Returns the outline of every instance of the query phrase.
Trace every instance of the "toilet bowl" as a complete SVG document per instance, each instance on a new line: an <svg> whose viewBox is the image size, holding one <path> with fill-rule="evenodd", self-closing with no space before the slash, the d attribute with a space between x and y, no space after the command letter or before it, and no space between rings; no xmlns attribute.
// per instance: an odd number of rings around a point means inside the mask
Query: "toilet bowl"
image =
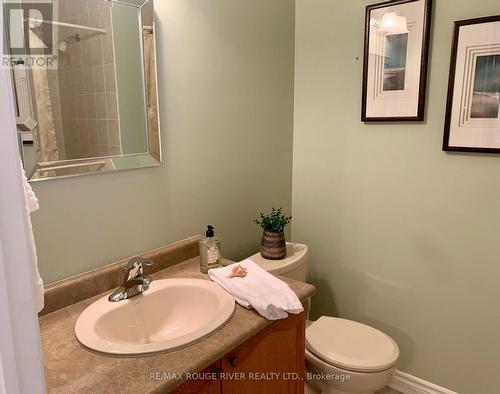
<svg viewBox="0 0 500 394"><path fill-rule="evenodd" d="M392 338L381 332L367 325L344 319L323 316L316 321L311 323L306 330L306 379L310 384L312 390L316 389L316 392L341 394L346 393L371 393L386 386L391 380L395 371L395 365L399 355L399 348Z"/></svg>
<svg viewBox="0 0 500 394"><path fill-rule="evenodd" d="M322 393L335 394L344 394L348 393L359 394L372 394L376 391L386 386L392 380L396 367L394 366L387 370L368 373L351 371L336 367L325 362L318 358L306 349L305 353L306 357L306 379L305 394L312 394Z"/></svg>
<svg viewBox="0 0 500 394"><path fill-rule="evenodd" d="M305 356L306 360L305 393L356 394L371 394L384 387L392 380L399 355L399 348L395 341L387 335L376 329L364 324L345 319L323 316L317 320L307 322ZM270 260L263 258L259 252L249 257L268 272L306 282L308 249L307 245L292 243L287 243L287 256L281 260Z"/></svg>

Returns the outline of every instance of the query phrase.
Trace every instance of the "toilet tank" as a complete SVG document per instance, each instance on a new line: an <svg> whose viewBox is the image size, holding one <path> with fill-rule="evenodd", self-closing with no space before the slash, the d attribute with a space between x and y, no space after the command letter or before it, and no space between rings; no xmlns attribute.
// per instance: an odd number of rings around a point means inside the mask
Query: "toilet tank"
<svg viewBox="0 0 500 394"><path fill-rule="evenodd" d="M261 256L260 252L248 257L265 270L273 274L280 275L300 281L305 282L306 278L308 261L308 246L303 244L291 243L286 242L287 254L285 258L280 260L273 260L267 259Z"/></svg>

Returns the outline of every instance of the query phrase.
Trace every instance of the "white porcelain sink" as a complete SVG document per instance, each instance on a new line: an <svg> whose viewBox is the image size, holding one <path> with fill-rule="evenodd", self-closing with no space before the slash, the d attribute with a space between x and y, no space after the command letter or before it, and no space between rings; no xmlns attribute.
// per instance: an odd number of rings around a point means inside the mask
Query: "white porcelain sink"
<svg viewBox="0 0 500 394"><path fill-rule="evenodd" d="M116 355L140 355L172 350L188 345L209 335L224 325L233 314L235 307L234 298L216 284L207 280L197 279L176 279L153 280L148 291L134 297L118 302L109 302L107 295L86 308L78 318L75 328L76 337L85 346L96 351Z"/></svg>

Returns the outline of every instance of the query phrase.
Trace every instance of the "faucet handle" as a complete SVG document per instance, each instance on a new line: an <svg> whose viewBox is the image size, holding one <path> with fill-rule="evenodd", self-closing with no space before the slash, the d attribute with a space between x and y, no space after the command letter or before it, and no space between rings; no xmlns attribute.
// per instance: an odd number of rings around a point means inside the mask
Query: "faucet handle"
<svg viewBox="0 0 500 394"><path fill-rule="evenodd" d="M134 257L129 260L126 268L128 269L132 268L135 264L141 264L146 266L150 266L154 264L152 260L142 257Z"/></svg>
<svg viewBox="0 0 500 394"><path fill-rule="evenodd" d="M142 257L134 257L129 260L126 267L124 268L125 274L125 280L126 280L143 275L144 270L144 266L149 266L153 265L153 261Z"/></svg>

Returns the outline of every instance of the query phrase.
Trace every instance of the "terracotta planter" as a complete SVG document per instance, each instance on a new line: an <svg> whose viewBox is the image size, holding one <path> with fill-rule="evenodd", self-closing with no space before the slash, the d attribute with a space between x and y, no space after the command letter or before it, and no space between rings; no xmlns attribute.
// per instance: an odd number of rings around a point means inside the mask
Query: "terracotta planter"
<svg viewBox="0 0 500 394"><path fill-rule="evenodd" d="M264 230L261 245L260 252L263 257L267 259L277 260L282 259L286 256L286 247L285 236L283 231L279 232Z"/></svg>

